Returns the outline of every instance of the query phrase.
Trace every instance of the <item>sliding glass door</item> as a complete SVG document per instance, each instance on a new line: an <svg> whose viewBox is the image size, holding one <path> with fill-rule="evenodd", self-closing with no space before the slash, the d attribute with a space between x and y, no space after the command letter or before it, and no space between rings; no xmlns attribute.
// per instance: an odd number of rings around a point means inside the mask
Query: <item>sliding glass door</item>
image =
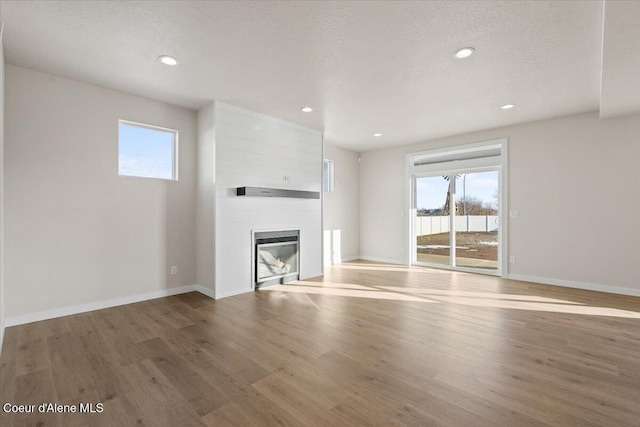
<svg viewBox="0 0 640 427"><path fill-rule="evenodd" d="M496 167L484 167L465 170L447 170L413 176L414 204L413 234L416 242L413 263L421 265L497 273L499 269L500 249L500 169Z"/></svg>
<svg viewBox="0 0 640 427"><path fill-rule="evenodd" d="M448 174L446 178L442 176L435 176L415 177L417 215L414 224L416 239L416 247L415 260L420 263L443 265L449 266L451 262L451 252L450 243L451 239L450 226L450 217L444 212L445 200L450 196L450 182Z"/></svg>
<svg viewBox="0 0 640 427"><path fill-rule="evenodd" d="M457 208L455 212L455 266L497 271L498 266L499 232L499 174L497 170L482 172L461 173L456 175L455 191Z"/></svg>

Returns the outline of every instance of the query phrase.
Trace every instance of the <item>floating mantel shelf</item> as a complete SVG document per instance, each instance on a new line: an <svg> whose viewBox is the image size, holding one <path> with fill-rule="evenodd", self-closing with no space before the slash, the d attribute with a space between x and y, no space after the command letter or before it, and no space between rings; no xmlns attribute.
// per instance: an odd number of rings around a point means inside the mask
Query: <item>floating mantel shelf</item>
<svg viewBox="0 0 640 427"><path fill-rule="evenodd" d="M278 189L258 187L237 187L236 192L237 196L266 197L284 197L295 198L316 199L320 199L320 193L312 191L305 191L282 189Z"/></svg>

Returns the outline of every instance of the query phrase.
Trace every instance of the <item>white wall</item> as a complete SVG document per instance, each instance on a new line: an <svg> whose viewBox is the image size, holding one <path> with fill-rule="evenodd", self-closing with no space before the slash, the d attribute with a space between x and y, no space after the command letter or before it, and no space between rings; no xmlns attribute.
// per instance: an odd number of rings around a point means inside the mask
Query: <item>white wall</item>
<svg viewBox="0 0 640 427"><path fill-rule="evenodd" d="M640 220L640 174L636 171L640 156L640 116L635 115L599 121L598 112L593 112L483 131L407 146L362 153L360 187L361 218L360 245L363 257L403 263L407 237L405 225L405 154L411 152L503 138L508 138L508 170L509 209L519 211L519 218L509 220L509 255L517 256L517 263L510 266L509 277L640 295ZM595 221L605 221L616 226L594 230L589 225Z"/></svg>
<svg viewBox="0 0 640 427"><path fill-rule="evenodd" d="M7 319L32 313L161 291L195 283L196 113L185 109L13 66L6 65L6 199L5 273L7 306ZM118 118L179 130L179 182L118 176ZM178 266L179 275L169 276L170 265Z"/></svg>
<svg viewBox="0 0 640 427"><path fill-rule="evenodd" d="M407 243L405 236L405 147L386 150L379 150L361 153L360 172L360 250L361 258L371 260L395 263L405 263L404 254Z"/></svg>
<svg viewBox="0 0 640 427"><path fill-rule="evenodd" d="M2 348L4 334L5 320L5 288L4 273L5 269L4 254L4 213L5 209L4 192L4 176L5 172L4 151L5 144L4 137L5 97L5 68L3 44L3 34L1 28L0 30L0 353ZM0 22L0 28L2 27L2 22Z"/></svg>
<svg viewBox="0 0 640 427"><path fill-rule="evenodd" d="M324 143L324 158L334 162L334 191L324 193L323 210L324 246L324 264L329 265L359 258L360 253L359 238L359 168L358 153Z"/></svg>
<svg viewBox="0 0 640 427"><path fill-rule="evenodd" d="M219 298L253 290L253 281L251 276L252 230L300 229L300 273L302 279L322 275L322 241L322 208L320 199L237 197L235 191L237 187L248 186L278 188L321 192L322 158L322 136L320 132L271 117L221 103L216 102L215 114L216 202L215 223L216 258L215 267L216 297ZM284 175L290 179L287 183L283 182Z"/></svg>
<svg viewBox="0 0 640 427"><path fill-rule="evenodd" d="M210 296L215 297L215 198L215 132L214 103L212 103L198 111L197 158L198 165L197 186L196 228L197 264L197 283L207 289Z"/></svg>

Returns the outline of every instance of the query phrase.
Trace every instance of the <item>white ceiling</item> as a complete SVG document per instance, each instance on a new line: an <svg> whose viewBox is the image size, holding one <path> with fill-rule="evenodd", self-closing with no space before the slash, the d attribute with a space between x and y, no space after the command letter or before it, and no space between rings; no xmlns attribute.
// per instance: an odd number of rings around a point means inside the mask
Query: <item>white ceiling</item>
<svg viewBox="0 0 640 427"><path fill-rule="evenodd" d="M598 1L525 1L293 2L98 1L1 1L0 19L6 23L4 38L6 59L9 63L196 109L215 99L325 131L325 141L358 151L422 141L437 137L550 117L598 109L603 68L603 3ZM472 45L477 53L464 61L453 58L455 50ZM156 60L162 54L174 55L181 63L176 67L166 67ZM615 94L626 74L612 76L613 88L607 99L616 105ZM606 55L606 70L618 70L620 54ZM618 8L610 23L612 30L626 14ZM504 103L518 104L512 111L498 109ZM299 109L309 104L315 111L305 115ZM623 110L640 109L632 100Z"/></svg>
<svg viewBox="0 0 640 427"><path fill-rule="evenodd" d="M640 111L640 1L634 0L630 1L609 1L605 2L604 22L602 83L600 105L600 117L606 118Z"/></svg>

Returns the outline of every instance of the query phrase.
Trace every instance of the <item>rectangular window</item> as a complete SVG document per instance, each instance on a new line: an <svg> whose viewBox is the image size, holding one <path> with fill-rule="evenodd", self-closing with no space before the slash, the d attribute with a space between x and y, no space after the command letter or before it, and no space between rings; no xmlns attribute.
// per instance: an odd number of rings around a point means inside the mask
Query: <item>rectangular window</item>
<svg viewBox="0 0 640 427"><path fill-rule="evenodd" d="M334 161L324 159L323 164L323 192L332 192L334 189Z"/></svg>
<svg viewBox="0 0 640 427"><path fill-rule="evenodd" d="M177 180L177 165L178 131L120 120L118 125L119 157L119 175L173 180Z"/></svg>

